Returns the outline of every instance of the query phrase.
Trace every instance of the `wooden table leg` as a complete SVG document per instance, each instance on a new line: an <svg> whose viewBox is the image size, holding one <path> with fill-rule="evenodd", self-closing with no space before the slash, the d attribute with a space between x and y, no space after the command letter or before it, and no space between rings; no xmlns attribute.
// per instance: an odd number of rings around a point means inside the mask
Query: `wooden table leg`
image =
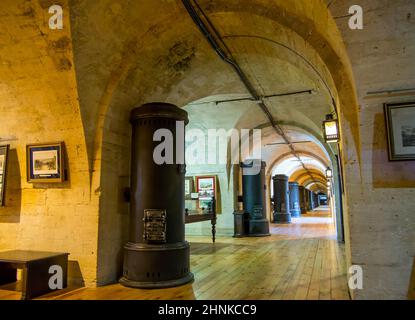
<svg viewBox="0 0 415 320"><path fill-rule="evenodd" d="M212 239L213 243L215 243L216 227L216 217L215 217L211 220L212 228Z"/></svg>

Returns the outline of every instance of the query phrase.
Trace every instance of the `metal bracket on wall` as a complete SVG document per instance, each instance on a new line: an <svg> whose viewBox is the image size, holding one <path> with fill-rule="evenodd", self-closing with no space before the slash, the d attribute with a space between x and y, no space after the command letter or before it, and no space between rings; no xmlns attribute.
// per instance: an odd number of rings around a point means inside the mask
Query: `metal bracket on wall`
<svg viewBox="0 0 415 320"><path fill-rule="evenodd" d="M386 98L394 97L407 96L415 96L415 88L409 88L405 89L398 89L384 90L367 92L365 97L363 98L365 99Z"/></svg>

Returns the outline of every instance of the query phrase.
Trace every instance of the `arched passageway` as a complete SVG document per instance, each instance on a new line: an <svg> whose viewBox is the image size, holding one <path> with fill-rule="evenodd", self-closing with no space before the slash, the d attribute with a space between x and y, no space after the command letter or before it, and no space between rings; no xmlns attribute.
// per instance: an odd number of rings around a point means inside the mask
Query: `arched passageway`
<svg viewBox="0 0 415 320"><path fill-rule="evenodd" d="M113 192L113 184L123 188L128 184L129 169L130 128L126 124L131 109L145 102L166 101L185 108L189 113L190 123L189 128L262 129L263 143L268 144L286 142L286 137L292 140L290 145L262 146L268 167L280 156L291 151L291 146L298 152L305 151L324 156L317 146L324 144L320 125L328 113L337 112L342 128L342 144L348 142L349 156L358 160L358 139L355 94L347 55L334 22L326 13L328 9L320 3L308 3L298 6L282 1L259 1L254 7L246 1L231 5L221 1L199 4L226 44L231 54L267 108L268 113L264 113L234 69L219 58L192 20L182 2L169 2L161 10L153 11L150 3L143 5L132 4L129 10L113 5L123 17L122 21L112 15L96 14L104 11L105 3L78 2L71 7L73 46L81 114L85 132L91 179L90 192L99 196L100 203L97 259L99 272L97 278L98 284L113 281L120 268L118 251L125 241L125 215L115 216L112 211L127 211L119 202L120 197ZM231 235L233 226L233 211L238 208L237 198L238 188L236 170L228 165L202 170L189 166L188 174L201 172L218 176L221 192L220 210L224 211L216 230L220 233ZM112 28L111 17L124 26L135 25L121 34ZM334 163L337 148L325 147L326 161ZM321 12L324 26L310 18L310 12ZM91 61L100 66L101 74L90 73ZM312 148L298 144L297 139L315 141ZM283 133L276 131L275 127L282 128ZM94 39L100 39L99 46ZM112 164L115 157L117 165ZM307 30L314 30L310 35Z"/></svg>
<svg viewBox="0 0 415 320"><path fill-rule="evenodd" d="M4 117L0 126L0 140L9 143L13 151L6 207L0 209L0 250L28 247L40 250L69 251L73 260L70 276L71 282L91 287L115 283L122 272L122 248L128 237L129 211L125 189L130 186L131 130L129 119L131 110L145 103L159 101L172 103L188 112L190 122L186 131L208 136L208 130L247 130L260 132L260 141L253 144L261 149L257 156L265 163L266 194L264 203L267 219L273 223L272 176L285 175L288 183L326 196L335 227L317 227L311 213L309 223L271 226L271 238L231 239L234 232L234 212L241 209L241 172L238 162L251 157L251 147L232 145L232 139L226 138L222 150L230 151L223 161L209 163L210 150L200 147L200 156L207 161L187 164L187 177L215 177L218 210L217 235L222 242L217 260L240 249L238 242L244 244L250 265L257 257L248 253L260 247L264 256L276 245L282 252L269 263L267 273L272 278L271 262L287 260L308 263L285 265L287 271L295 267L305 271L314 257L319 271L330 254L341 258L345 249L347 259L339 265L333 261L329 271L342 275L348 266L355 264L364 266L370 289L350 292L358 298L383 297L390 291L397 297L404 296L413 262L413 166L410 162L391 163L387 160L386 133L382 113L383 103L397 103L413 99L405 88L391 96L393 86L407 87L413 83L413 49L404 41L413 41L413 27L410 23L413 6L402 0L396 5L367 0L370 23L356 38L343 19L334 19L332 12L343 18L349 4L345 1L234 0L163 1L163 6L156 1L61 1L64 12L63 30L50 30L47 21L47 1L6 0L0 10L0 26L6 35L1 38L0 95ZM69 180L49 187L28 183L26 175L26 145L54 140L64 141ZM211 232L209 222L187 226L187 234L195 244L194 265L206 263L209 247L197 242ZM341 139L336 143L325 143L321 125L327 115L334 115L339 121ZM386 37L379 34L378 16L388 16L393 25ZM302 278L299 273L279 278L287 287L275 287L275 298L283 297L291 279ZM256 291L272 297L259 274L252 282L259 282ZM327 256L294 256L299 252L318 252L321 247ZM187 141L188 150L208 143ZM223 259L222 268L241 257ZM390 80L378 76L383 65ZM390 55L377 48L398 48ZM326 171L328 167L333 171L329 186ZM236 153L240 157L236 163L231 160ZM239 295L238 286L229 294Z"/></svg>

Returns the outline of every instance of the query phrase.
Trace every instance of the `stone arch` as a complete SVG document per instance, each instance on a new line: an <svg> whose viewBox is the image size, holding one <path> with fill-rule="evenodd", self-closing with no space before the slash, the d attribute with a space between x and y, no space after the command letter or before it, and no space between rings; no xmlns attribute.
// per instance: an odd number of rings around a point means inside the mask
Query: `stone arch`
<svg viewBox="0 0 415 320"><path fill-rule="evenodd" d="M354 131L358 128L356 115L357 107L354 91L354 87L349 66L347 55L334 22L330 17L327 9L323 7L322 3L314 2L298 5L281 1L258 1L254 6L248 1L241 0L236 3L229 3L225 1L217 1L213 2L201 1L200 5L206 8L207 12L213 14L224 12L242 13L247 12L279 23L304 38L316 51L323 59L333 78L336 85L342 88L342 92L351 89L341 100L353 100L354 103L341 103L350 107L344 111L346 120L356 123L351 125L354 139L358 139L358 134ZM144 43L148 42L151 37L157 37L168 31L155 22L146 32L138 34L135 39L131 39L124 46L119 65L114 68L100 100L97 120L95 125L96 129L92 144L93 153L91 160L93 172L99 172L96 167L100 162L93 159L100 159L101 145L106 115L109 111L110 101L120 82L126 77L133 66L133 62L142 50ZM175 9L171 16L163 16L164 20L169 20L178 14L185 16L185 11ZM311 12L322 12L327 14L320 20L312 19Z"/></svg>
<svg viewBox="0 0 415 320"><path fill-rule="evenodd" d="M290 157L292 157L292 154L291 153L287 153L283 154L274 160L268 168L267 170L267 174L269 174L276 165L282 161ZM299 150L297 151L299 155L309 156L314 158L323 164L325 164L327 167L329 163L325 160L308 151L303 150Z"/></svg>
<svg viewBox="0 0 415 320"><path fill-rule="evenodd" d="M269 0L264 0L256 1L255 6L248 0L242 0L237 3L229 3L228 1L220 0L213 3L207 0L204 0L199 3L203 7L207 7L210 13L231 11L236 12L244 11L249 9L249 12L274 20L299 34L304 39L314 48L323 59L334 81L338 94L337 111L341 121L343 116L348 123L352 138L354 140L357 157L360 163L360 142L358 112L358 106L354 80L351 65L340 33L334 21L323 2L317 1L313 1L297 3L280 0L273 1ZM315 14L321 12L321 19L316 19ZM341 129L345 130L346 128L343 124Z"/></svg>
<svg viewBox="0 0 415 320"><path fill-rule="evenodd" d="M129 128L125 125L128 120L128 112L132 107L149 100L168 101L182 106L191 101L214 94L227 93L246 93L231 69L218 59L198 32L179 1L166 3L166 10L154 13L150 3L145 3L140 10L117 8L125 13L125 20L121 25L128 30L128 24L137 26L123 38L106 24L102 32L108 33L105 37L97 35L101 41L95 50L85 39L89 32L93 35L102 20L116 18L105 14L108 0L101 3L76 3L71 13L75 47L74 53L78 79L82 118L86 132L91 174L91 190L101 197L100 227L104 228L100 235L105 238L105 225L111 225L110 203L115 210L116 200L109 190L104 190L104 185L113 185L120 176L127 175L128 162ZM199 3L212 16L223 13L228 13L236 16L242 12L280 25L290 32L298 35L294 45L304 47L304 54L313 61L322 60L320 73L332 89L333 100L338 108L344 141L358 149L359 142L356 98L350 64L339 32L327 9L322 2L306 2L299 4L283 1L258 0L253 6L251 1L241 0L236 2L203 0ZM104 80L98 81L89 77L87 61L94 60L100 64ZM120 168L114 168L104 161L114 157L119 160ZM94 13L77 20L78 12L90 12ZM147 19L140 19L140 14L148 14ZM254 31L262 32L258 23ZM311 15L320 11L318 19ZM140 63L142 57L146 58L146 64ZM260 40L265 42L271 47L270 41ZM177 28L172 28L172 20Z"/></svg>

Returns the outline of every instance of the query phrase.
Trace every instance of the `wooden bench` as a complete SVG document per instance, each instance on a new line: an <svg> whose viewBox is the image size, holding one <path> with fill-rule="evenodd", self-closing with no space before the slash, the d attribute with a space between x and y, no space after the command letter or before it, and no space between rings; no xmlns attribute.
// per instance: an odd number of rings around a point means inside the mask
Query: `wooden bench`
<svg viewBox="0 0 415 320"><path fill-rule="evenodd" d="M62 267L62 280L63 288L67 288L67 277L68 253L59 253L35 251L16 250L12 251L0 252L0 285L3 285L16 282L17 280L17 269L22 269L22 300L30 299L34 297L48 293L55 290L51 289L49 285L49 281L53 274L49 273L50 267L55 265Z"/></svg>

